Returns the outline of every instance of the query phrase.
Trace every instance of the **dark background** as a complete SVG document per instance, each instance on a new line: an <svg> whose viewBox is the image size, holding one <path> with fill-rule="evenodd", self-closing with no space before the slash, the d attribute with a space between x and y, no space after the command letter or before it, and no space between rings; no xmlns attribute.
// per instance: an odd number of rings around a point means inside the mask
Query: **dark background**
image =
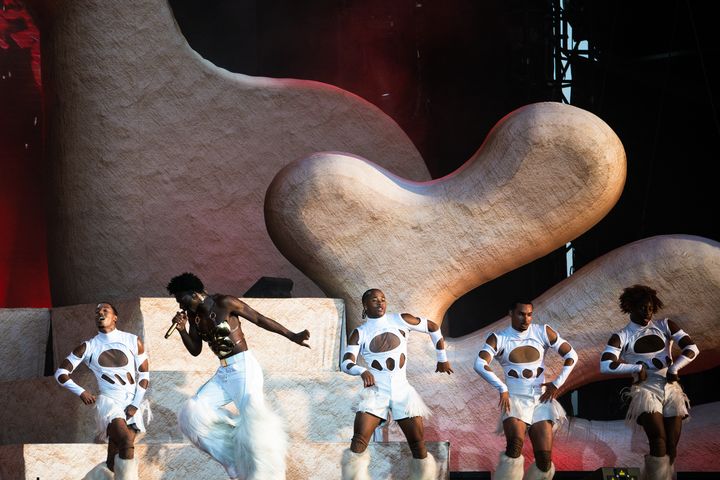
<svg viewBox="0 0 720 480"><path fill-rule="evenodd" d="M559 85L553 78L553 63L559 38L554 23L559 2L544 0L221 0L198 3L188 0L169 0L181 30L194 50L220 67L247 75L318 80L351 91L379 107L401 126L419 149L434 179L454 171L476 151L493 125L509 112L530 102L562 100ZM620 246L655 235L682 233L719 240L715 171L720 157L720 50L714 13L716 2L695 0L566 0L563 8L575 39L588 41L588 56L570 55L572 104L595 113L612 127L624 144L628 162L627 182L621 199L605 219L574 242L576 269ZM0 307L50 306L46 261L41 136L36 118L41 116L41 94L31 18L10 13L24 10L17 0L1 0L6 9L0 12L0 154L3 171L0 181L0 220L3 230L0 243ZM449 310L443 326L449 336L458 336L505 316L507 303L517 296L533 299L565 278L565 252L563 248L468 293ZM596 383L580 390L580 416L599 419L620 418L622 411L614 391L625 384L623 380ZM685 383L693 403L718 400L701 387L718 381L718 368L700 375L686 377Z"/></svg>

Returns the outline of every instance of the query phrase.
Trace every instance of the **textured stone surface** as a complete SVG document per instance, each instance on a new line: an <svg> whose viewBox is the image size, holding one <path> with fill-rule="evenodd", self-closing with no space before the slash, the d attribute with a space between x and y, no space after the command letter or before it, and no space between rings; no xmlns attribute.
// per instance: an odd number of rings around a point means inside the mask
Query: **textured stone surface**
<svg viewBox="0 0 720 480"><path fill-rule="evenodd" d="M262 214L263 197L270 180L283 165L318 151L344 151L364 156L408 178L423 180L430 178L423 161L406 134L379 109L346 91L316 82L282 79L256 78L228 72L209 63L190 48L175 23L168 2L161 0L131 0L121 3L92 0L64 1L30 0L41 18L43 80L50 170L49 253L53 305L70 305L95 302L100 296L110 299L165 295L164 287L171 276L186 270L196 270L212 289L242 294L262 276L288 277L295 281L295 296L319 295L319 290L276 251L266 232Z"/></svg>
<svg viewBox="0 0 720 480"><path fill-rule="evenodd" d="M0 477L4 480L44 480L80 478L105 457L104 445L84 444L55 444L51 445L24 445L0 446ZM146 480L172 480L226 478L224 470L207 456L190 445L169 443L161 445L139 445L134 452L139 460L139 478ZM287 462L287 480L324 480L340 478L340 458L347 445L334 443L312 444L312 449L298 448L289 450ZM373 479L394 480L408 480L409 476L409 465L410 451L405 444L390 443L386 444L373 444L369 447L372 458L370 470ZM447 459L449 455L449 446L445 443L428 443L428 449L438 460L439 470L437 480L448 479Z"/></svg>
<svg viewBox="0 0 720 480"><path fill-rule="evenodd" d="M0 382L40 377L44 374L45 360L45 352L48 339L50 324L50 313L48 309L0 309L0 329L3 333L4 342L0 343Z"/></svg>
<svg viewBox="0 0 720 480"><path fill-rule="evenodd" d="M624 149L616 135L602 120L588 112L555 102L529 105L506 116L493 129L478 152L461 168L444 178L421 184L400 178L362 159L338 154L318 153L285 167L275 178L268 191L264 208L268 230L279 250L330 296L345 299L351 328L360 321L360 296L368 287L382 288L391 303L412 313L421 314L441 322L445 311L461 294L554 250L588 230L610 210L622 192L626 170Z"/></svg>

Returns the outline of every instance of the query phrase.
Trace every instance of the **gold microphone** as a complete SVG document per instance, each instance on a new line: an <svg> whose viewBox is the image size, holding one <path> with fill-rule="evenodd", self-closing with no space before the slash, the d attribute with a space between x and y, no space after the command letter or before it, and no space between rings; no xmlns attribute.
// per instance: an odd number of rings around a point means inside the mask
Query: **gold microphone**
<svg viewBox="0 0 720 480"><path fill-rule="evenodd" d="M177 328L177 322L173 322L172 324L167 331L164 336L165 339L169 338ZM181 311L177 313L181 315L181 316L186 313L183 311Z"/></svg>
<svg viewBox="0 0 720 480"><path fill-rule="evenodd" d="M176 329L177 327L177 323L173 322L169 329L167 331L164 336L165 339L169 338Z"/></svg>

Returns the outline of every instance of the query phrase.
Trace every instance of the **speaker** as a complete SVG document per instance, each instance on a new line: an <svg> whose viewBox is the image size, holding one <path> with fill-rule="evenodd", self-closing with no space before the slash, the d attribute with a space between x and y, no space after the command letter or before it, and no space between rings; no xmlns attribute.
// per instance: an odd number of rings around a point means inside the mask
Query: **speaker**
<svg viewBox="0 0 720 480"><path fill-rule="evenodd" d="M293 285L292 279L272 277L262 277L241 296L248 298L291 298L291 292Z"/></svg>

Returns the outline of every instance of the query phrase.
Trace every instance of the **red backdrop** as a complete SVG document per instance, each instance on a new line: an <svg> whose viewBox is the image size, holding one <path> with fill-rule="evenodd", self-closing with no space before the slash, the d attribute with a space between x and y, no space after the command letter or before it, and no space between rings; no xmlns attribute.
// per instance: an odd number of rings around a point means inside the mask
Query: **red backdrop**
<svg viewBox="0 0 720 480"><path fill-rule="evenodd" d="M46 184L45 167L42 163L42 134L40 62L40 40L38 30L26 9L16 1L3 0L0 15L0 272L0 307L47 307L51 304L49 287L46 245L45 188Z"/></svg>

